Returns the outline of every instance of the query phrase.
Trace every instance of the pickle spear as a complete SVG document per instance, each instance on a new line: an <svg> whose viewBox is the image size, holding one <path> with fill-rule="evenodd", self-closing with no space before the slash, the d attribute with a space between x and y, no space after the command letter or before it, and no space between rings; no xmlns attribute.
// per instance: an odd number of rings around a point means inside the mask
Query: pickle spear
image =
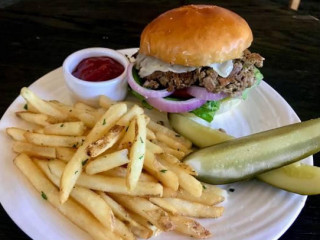
<svg viewBox="0 0 320 240"><path fill-rule="evenodd" d="M213 184L224 184L234 182L251 178L261 173L290 164L320 151L320 118L290 125L262 132L248 136L227 141L213 146L207 147L192 153L183 160L193 167L198 173L198 178L205 182Z"/></svg>
<svg viewBox="0 0 320 240"><path fill-rule="evenodd" d="M204 147L211 146L215 144L223 142L235 138L223 132L216 129L210 128L202 125L194 121L187 117L180 114L170 113L168 115L168 119L173 129L188 139L194 144L199 147Z"/></svg>

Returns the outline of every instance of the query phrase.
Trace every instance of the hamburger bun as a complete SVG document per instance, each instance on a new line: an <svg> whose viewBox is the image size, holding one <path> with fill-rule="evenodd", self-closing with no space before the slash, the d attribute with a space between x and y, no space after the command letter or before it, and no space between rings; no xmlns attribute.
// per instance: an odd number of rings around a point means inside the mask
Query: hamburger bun
<svg viewBox="0 0 320 240"><path fill-rule="evenodd" d="M223 8L217 6L199 5L188 5L168 11L159 16L146 26L141 35L140 48L139 52L146 55L155 57L167 63L198 67L203 66L207 66L213 63L219 63L233 59L240 58L244 50L250 46L253 39L252 32L249 26L245 20L235 13Z"/></svg>

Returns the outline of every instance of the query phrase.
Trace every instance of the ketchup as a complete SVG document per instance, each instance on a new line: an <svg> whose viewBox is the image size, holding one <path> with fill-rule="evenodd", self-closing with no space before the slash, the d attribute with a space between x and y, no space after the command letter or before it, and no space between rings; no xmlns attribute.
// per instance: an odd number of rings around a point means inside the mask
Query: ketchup
<svg viewBox="0 0 320 240"><path fill-rule="evenodd" d="M122 74L124 71L124 66L122 65L117 61L116 60L109 57L102 56L100 57L93 57L87 58L82 60L72 72L73 76L86 81L96 82L110 80L115 78Z"/></svg>

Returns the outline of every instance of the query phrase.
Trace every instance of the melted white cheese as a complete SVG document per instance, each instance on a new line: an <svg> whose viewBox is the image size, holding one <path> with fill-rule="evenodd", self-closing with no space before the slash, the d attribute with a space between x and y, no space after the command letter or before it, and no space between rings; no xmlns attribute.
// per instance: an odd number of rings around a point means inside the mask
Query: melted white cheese
<svg viewBox="0 0 320 240"><path fill-rule="evenodd" d="M194 70L197 68L195 67L187 67L182 65L172 64L167 63L160 60L156 58L151 56L147 56L139 53L136 59L136 64L139 69L140 69L139 73L140 77L144 78L145 77L151 74L156 71L168 72L169 71L177 73L189 72ZM214 63L208 66L209 67L213 68L213 70L217 72L219 76L223 77L227 77L231 72L233 68L233 62L234 61L230 60L222 63Z"/></svg>

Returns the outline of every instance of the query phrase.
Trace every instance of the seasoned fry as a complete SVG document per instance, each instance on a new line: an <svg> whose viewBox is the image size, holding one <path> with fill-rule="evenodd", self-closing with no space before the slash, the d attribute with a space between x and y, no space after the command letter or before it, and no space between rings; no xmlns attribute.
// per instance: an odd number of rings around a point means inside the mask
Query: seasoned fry
<svg viewBox="0 0 320 240"><path fill-rule="evenodd" d="M17 153L24 153L30 156L40 157L49 158L56 158L56 152L55 148L51 147L38 146L30 143L22 142L14 142L13 145L13 151Z"/></svg>
<svg viewBox="0 0 320 240"><path fill-rule="evenodd" d="M185 170L186 173L195 176L197 176L197 174L196 172L191 166L184 163L179 160L179 159L172 155L167 153L163 153L165 154L162 154L162 159L166 161L171 164L179 166L181 169Z"/></svg>
<svg viewBox="0 0 320 240"><path fill-rule="evenodd" d="M91 157L96 157L98 156L110 148L120 139L122 131L126 128L123 126L115 124L111 129L110 129L106 135L92 143L88 145L87 150L87 155Z"/></svg>
<svg viewBox="0 0 320 240"><path fill-rule="evenodd" d="M142 171L146 148L146 125L144 115L143 116L142 114L137 116L136 131L136 135L132 146L129 153L129 162L127 168L128 169L126 178L126 182L129 189L129 190L133 190L136 186L137 184Z"/></svg>
<svg viewBox="0 0 320 240"><path fill-rule="evenodd" d="M140 224L149 230L151 236L150 237L159 235L162 231L145 218L142 216L132 211L128 210L128 212L133 219Z"/></svg>
<svg viewBox="0 0 320 240"><path fill-rule="evenodd" d="M188 192L196 197L200 197L202 193L203 187L201 183L196 179L192 176L186 173L183 169L178 166L167 162L162 159L161 156L158 156L157 159L160 163L166 167L174 172L178 177L180 186Z"/></svg>
<svg viewBox="0 0 320 240"><path fill-rule="evenodd" d="M178 189L179 185L179 180L176 174L160 163L156 160L154 154L147 150L145 159L144 164L145 170L155 177L165 186L174 190L175 191Z"/></svg>
<svg viewBox="0 0 320 240"><path fill-rule="evenodd" d="M126 186L125 179L123 178L110 177L98 174L94 175L89 175L82 173L77 180L76 185L100 191L131 195L134 196L162 196L163 188L161 184L150 182L139 182L134 190L129 192ZM66 166L64 162L56 160L52 160L49 162L49 166L53 174L60 178Z"/></svg>
<svg viewBox="0 0 320 240"><path fill-rule="evenodd" d="M108 154L103 155L97 158L89 163L86 168L86 173L90 175L110 170L111 169L125 164L129 162L129 160L127 156L128 152L127 148L119 151Z"/></svg>
<svg viewBox="0 0 320 240"><path fill-rule="evenodd" d="M176 150L169 147L165 144L156 140L152 140L152 142L162 148L164 152L168 153L169 154L174 156L180 160L185 156L185 153L181 151Z"/></svg>
<svg viewBox="0 0 320 240"><path fill-rule="evenodd" d="M149 198L149 201L174 214L175 214L192 217L203 218L216 218L221 216L223 212L224 208L223 207L213 206L206 205L181 199L175 198Z"/></svg>
<svg viewBox="0 0 320 240"><path fill-rule="evenodd" d="M112 169L111 169L105 172L103 172L104 175L112 177L119 177L124 178L127 174L127 168L121 167L117 167ZM142 172L140 176L139 181L144 182L153 182L157 183L159 181L151 175L148 174L144 172Z"/></svg>
<svg viewBox="0 0 320 240"><path fill-rule="evenodd" d="M112 211L108 204L96 193L86 188L75 186L70 195L79 203L83 206L90 212L99 220L102 225L111 230L114 228L115 222L114 216ZM46 160L42 160L34 159L34 161L38 166L55 185L59 187L60 181L58 177L53 174Z"/></svg>
<svg viewBox="0 0 320 240"><path fill-rule="evenodd" d="M127 196L123 195L115 194L111 194L111 197L121 204L124 205L130 210L144 217L145 218L158 228L164 231L168 231L173 229L175 227L174 226L168 214L160 208L155 205L144 198Z"/></svg>
<svg viewBox="0 0 320 240"><path fill-rule="evenodd" d="M95 239L101 240L105 239L118 240L121 238L116 235L106 228L101 225L90 213L77 203L71 199L70 199L63 204L60 203L59 198L59 192L57 188L50 182L36 165L32 161L26 154L21 154L15 158L14 162L21 171L37 190L39 192L39 196L50 203L75 224L88 233Z"/></svg>
<svg viewBox="0 0 320 240"><path fill-rule="evenodd" d="M181 188L178 189L178 191L173 191L172 189L164 187L163 192L163 197L168 198L178 198L190 201L195 202L201 203L207 205L214 205L224 201L224 190L221 189L221 193L210 187L203 183L203 189L201 197L196 197L189 193L185 190ZM210 185L213 187L217 188L217 187Z"/></svg>
<svg viewBox="0 0 320 240"><path fill-rule="evenodd" d="M50 123L54 123L58 122L58 120L53 118L54 117L49 117L48 115L41 113L35 113L24 111L20 112L16 112L16 115L22 119L28 122L36 124L42 126L46 126L52 124Z"/></svg>
<svg viewBox="0 0 320 240"><path fill-rule="evenodd" d="M147 138L148 140L152 140L156 139L156 136L153 131L148 128L147 129Z"/></svg>
<svg viewBox="0 0 320 240"><path fill-rule="evenodd" d="M170 214L170 219L171 219L175 226L175 228L174 230L183 234L199 239L204 239L210 237L211 237L211 233L206 229L202 226L196 221L192 219L184 217L185 216L171 215Z"/></svg>
<svg viewBox="0 0 320 240"><path fill-rule="evenodd" d="M169 147L175 150L184 152L186 154L190 153L190 150L182 144L174 139L168 136L161 132L156 132L156 136L157 140L165 144Z"/></svg>
<svg viewBox="0 0 320 240"><path fill-rule="evenodd" d="M82 122L63 122L61 123L53 124L45 126L43 130L43 133L46 134L70 136L83 136L85 132L86 128L85 124Z"/></svg>
<svg viewBox="0 0 320 240"><path fill-rule="evenodd" d="M159 146L153 143L147 139L146 142L146 147L148 150L149 151L155 154L164 153L164 150Z"/></svg>
<svg viewBox="0 0 320 240"><path fill-rule="evenodd" d="M131 148L132 145L134 141L136 129L136 119L133 119L129 124L125 131L126 131L124 135L119 144L118 149L122 149L127 148L127 149Z"/></svg>
<svg viewBox="0 0 320 240"><path fill-rule="evenodd" d="M56 158L62 160L66 162L71 161L69 160L73 157L74 153L75 155L76 149L74 148L58 147L56 147Z"/></svg>
<svg viewBox="0 0 320 240"><path fill-rule="evenodd" d="M34 108L36 108L39 112L56 118L60 120L64 120L66 117L62 112L55 108L47 102L41 99L28 89L28 88L25 87L21 89L21 96L28 102L32 104Z"/></svg>
<svg viewBox="0 0 320 240"><path fill-rule="evenodd" d="M154 121L150 121L148 125L148 129L149 128L155 133L160 132L169 137L173 139L174 139L174 141L178 142L183 145L188 149L191 148L192 144L192 142L184 137L177 133L172 130L171 130L166 127L156 123Z"/></svg>
<svg viewBox="0 0 320 240"><path fill-rule="evenodd" d="M26 132L24 135L28 142L38 145L42 146L63 147L76 147L80 146L84 142L85 138L84 136L69 136L49 135L36 133Z"/></svg>
<svg viewBox="0 0 320 240"><path fill-rule="evenodd" d="M87 160L88 156L86 150L87 146L91 143L95 141L105 134L117 121L127 110L126 104L119 103L119 104L114 105L108 109L108 111L104 114L91 131L87 136L82 146L79 147L77 151L69 162L64 170L61 180L60 195L60 199L62 203L66 201L71 191L82 171L82 162Z"/></svg>
<svg viewBox="0 0 320 240"><path fill-rule="evenodd" d="M25 142L26 140L25 136L24 135L28 130L12 127L6 129L6 132L13 140L18 141Z"/></svg>
<svg viewBox="0 0 320 240"><path fill-rule="evenodd" d="M147 228L136 222L131 216L124 208L105 193L100 191L99 194L107 203L111 208L117 218L118 218L122 221L125 222L129 229L137 236L144 239L149 238L152 236L152 232Z"/></svg>

